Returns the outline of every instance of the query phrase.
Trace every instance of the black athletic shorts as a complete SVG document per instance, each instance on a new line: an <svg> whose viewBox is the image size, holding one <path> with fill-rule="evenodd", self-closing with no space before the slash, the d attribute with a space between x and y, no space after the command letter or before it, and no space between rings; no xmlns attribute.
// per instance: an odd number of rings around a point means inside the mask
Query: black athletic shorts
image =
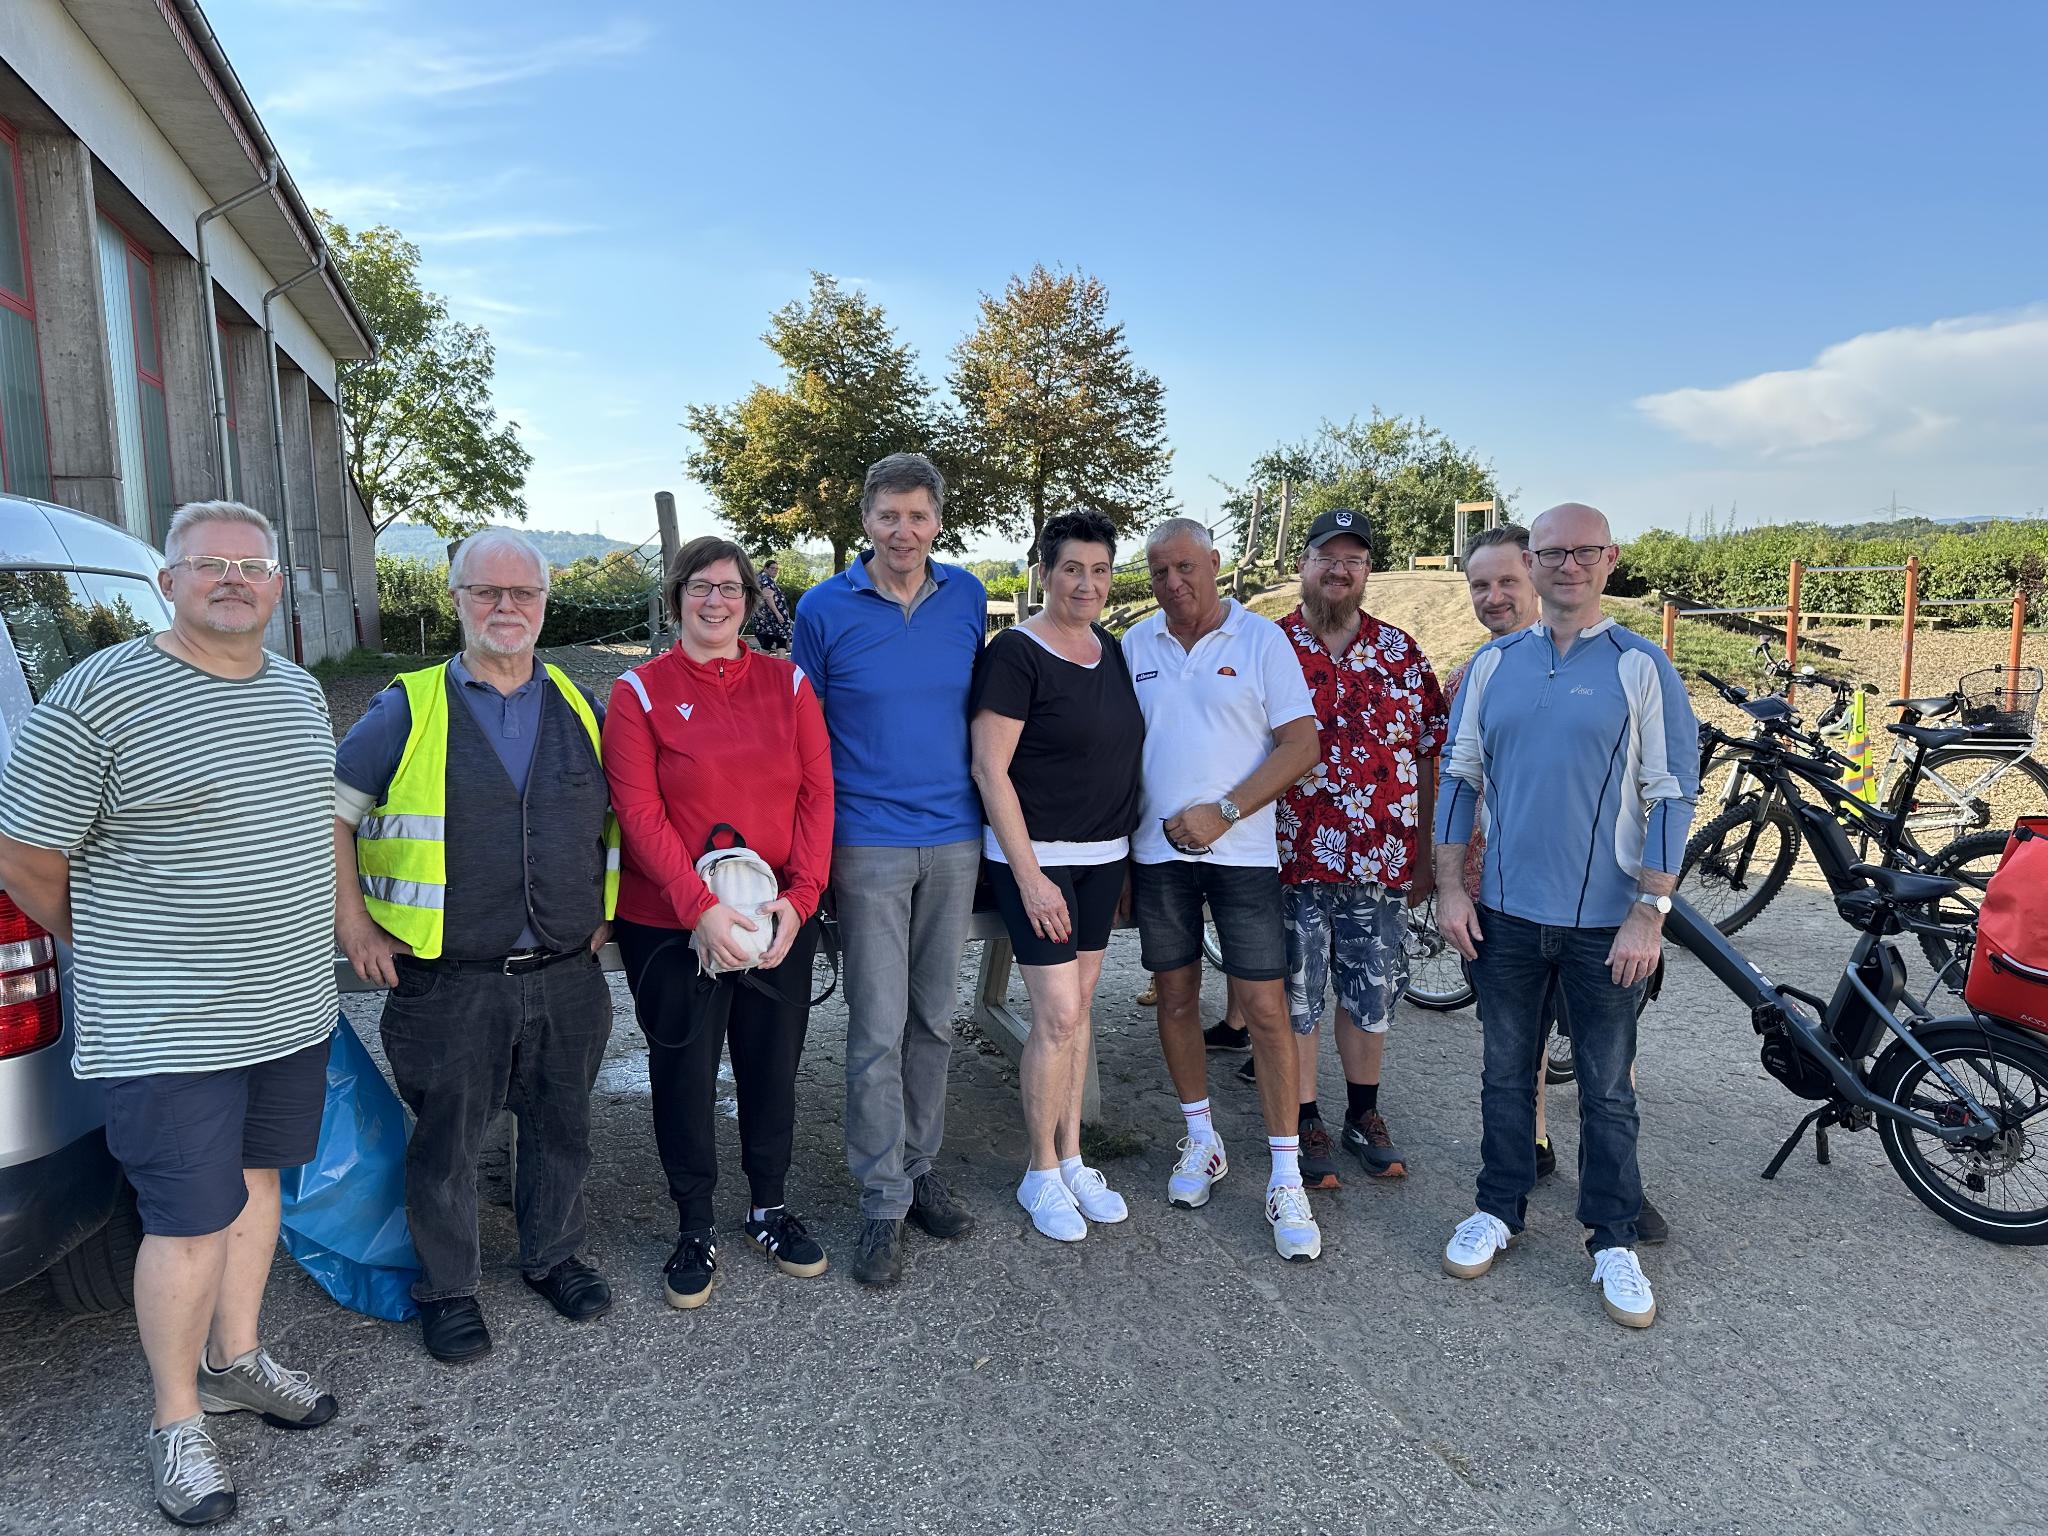
<svg viewBox="0 0 2048 1536"><path fill-rule="evenodd" d="M1006 863L985 859L985 868L996 904L1010 936L1018 964L1049 967L1074 961L1080 952L1105 951L1125 881L1129 861L1120 859L1100 865L1046 867L1041 871L1061 889L1066 899L1070 932L1066 943L1054 943L1039 936L1030 923L1014 873Z"/></svg>

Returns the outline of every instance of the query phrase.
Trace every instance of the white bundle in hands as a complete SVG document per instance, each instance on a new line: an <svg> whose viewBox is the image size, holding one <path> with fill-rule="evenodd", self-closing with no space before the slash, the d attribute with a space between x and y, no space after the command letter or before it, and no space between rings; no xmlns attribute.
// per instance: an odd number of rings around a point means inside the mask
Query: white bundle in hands
<svg viewBox="0 0 2048 1536"><path fill-rule="evenodd" d="M754 969L773 938L773 920L764 912L780 895L774 872L759 855L742 845L708 850L696 864L696 873L719 902L757 924L753 932L735 925L730 930L730 943L748 956L744 966L727 966L712 952L700 927L692 932L691 944L703 974L715 977L730 971Z"/></svg>

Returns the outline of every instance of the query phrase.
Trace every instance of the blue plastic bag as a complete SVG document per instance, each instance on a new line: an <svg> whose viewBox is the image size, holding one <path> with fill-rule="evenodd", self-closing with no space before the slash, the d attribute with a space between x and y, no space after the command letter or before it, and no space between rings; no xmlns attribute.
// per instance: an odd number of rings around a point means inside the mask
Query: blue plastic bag
<svg viewBox="0 0 2048 1536"><path fill-rule="evenodd" d="M288 1251L328 1294L345 1307L378 1318L402 1322L418 1314L410 1289L421 1273L405 1214L405 1149L408 1131L405 1109L344 1017L331 1037L324 1115L316 1155L300 1168L282 1170L282 1236Z"/></svg>

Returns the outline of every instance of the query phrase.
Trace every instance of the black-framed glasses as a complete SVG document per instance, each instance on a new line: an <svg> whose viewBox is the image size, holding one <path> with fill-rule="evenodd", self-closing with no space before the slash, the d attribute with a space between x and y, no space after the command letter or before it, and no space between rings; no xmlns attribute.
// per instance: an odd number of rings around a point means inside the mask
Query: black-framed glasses
<svg viewBox="0 0 2048 1536"><path fill-rule="evenodd" d="M1611 545L1588 545L1567 548L1563 547L1554 547L1532 550L1531 554L1538 563L1547 569L1561 569L1564 565L1568 555L1577 566L1588 567L1595 565Z"/></svg>
<svg viewBox="0 0 2048 1536"><path fill-rule="evenodd" d="M546 595L546 589L530 586L504 586L472 584L463 586L459 589L475 603L488 608L495 608L504 596L509 595L517 607L532 607Z"/></svg>
<svg viewBox="0 0 2048 1536"><path fill-rule="evenodd" d="M1371 561L1368 555L1356 555L1336 556L1319 553L1314 553L1309 556L1309 563L1323 568L1340 567L1351 573L1360 573L1369 569Z"/></svg>
<svg viewBox="0 0 2048 1536"><path fill-rule="evenodd" d="M716 583L699 579L683 583L683 592L691 598L700 600L708 598L714 592L729 602L742 600L747 590L741 582L728 582Z"/></svg>
<svg viewBox="0 0 2048 1536"><path fill-rule="evenodd" d="M246 583L255 584L275 578L281 569L279 560L254 557L235 559L211 556L188 556L171 563L187 567L197 575L216 582L225 579L230 567L235 568Z"/></svg>

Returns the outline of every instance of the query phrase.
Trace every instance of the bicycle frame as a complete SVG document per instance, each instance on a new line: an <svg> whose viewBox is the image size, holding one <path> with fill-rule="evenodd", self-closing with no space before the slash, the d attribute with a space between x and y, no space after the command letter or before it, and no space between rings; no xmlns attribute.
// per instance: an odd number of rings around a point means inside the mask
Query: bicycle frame
<svg viewBox="0 0 2048 1536"><path fill-rule="evenodd" d="M1684 899L1674 897L1665 936L1696 957L1735 996L1750 1007L1753 1026L1760 1035L1780 1027L1789 1033L1802 1054L1824 1071L1838 1099L1852 1107L1901 1122L1949 1143L1963 1143L1998 1136L2000 1126L1958 1080L1915 1039L1911 1028L1863 978L1863 970L1885 941L1875 926L1863 932L1831 1001L1775 982L1757 968ZM1964 1125L1945 1125L1906 1109L1869 1090L1859 1072L1835 1045L1834 1030L1851 1006L1867 1009L1879 1026L1905 1044L1964 1105L1971 1119ZM1975 1015L1956 1017L1995 1032L2002 1032ZM1914 1008L1915 1022L1938 1022L1930 1016ZM1875 1039L1855 1059L1874 1053Z"/></svg>

